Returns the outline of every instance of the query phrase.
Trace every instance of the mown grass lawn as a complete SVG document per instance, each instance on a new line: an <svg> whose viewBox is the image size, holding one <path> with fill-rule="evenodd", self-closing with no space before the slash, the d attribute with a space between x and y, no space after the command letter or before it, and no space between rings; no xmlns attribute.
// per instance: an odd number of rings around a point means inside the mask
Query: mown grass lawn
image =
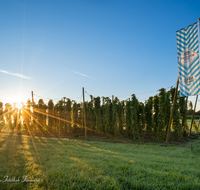
<svg viewBox="0 0 200 190"><path fill-rule="evenodd" d="M182 147L164 147L160 144L150 145L145 145L118 143L114 143L80 140L61 138L35 137L32 138L26 135L17 135L3 130L0 136L0 189L80 189L97 189L101 190L106 189L180 189L200 189L200 139L192 143L194 148L192 152L190 148L190 143L186 144ZM26 176L26 180L32 180L32 182L24 181Z"/></svg>

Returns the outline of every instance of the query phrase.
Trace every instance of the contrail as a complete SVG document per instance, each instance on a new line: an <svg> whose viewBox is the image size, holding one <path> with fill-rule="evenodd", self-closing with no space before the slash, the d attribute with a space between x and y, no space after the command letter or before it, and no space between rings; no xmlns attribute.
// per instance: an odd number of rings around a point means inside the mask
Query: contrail
<svg viewBox="0 0 200 190"><path fill-rule="evenodd" d="M4 70L0 70L0 72L10 75L16 76L22 78L29 79L29 80L33 78L26 76L25 76L21 74L17 73L12 73Z"/></svg>
<svg viewBox="0 0 200 190"><path fill-rule="evenodd" d="M80 87L85 86L92 85L94 84L81 84L77 85L71 85L61 86L57 86L54 88L59 88L72 87L79 86Z"/></svg>
<svg viewBox="0 0 200 190"><path fill-rule="evenodd" d="M84 74L74 71L64 68L65 69L80 75L86 77L90 78L94 80L96 80L96 79Z"/></svg>
<svg viewBox="0 0 200 190"><path fill-rule="evenodd" d="M84 76L90 78L94 80L97 80L89 76L78 72L72 71L73 72L82 76Z"/></svg>

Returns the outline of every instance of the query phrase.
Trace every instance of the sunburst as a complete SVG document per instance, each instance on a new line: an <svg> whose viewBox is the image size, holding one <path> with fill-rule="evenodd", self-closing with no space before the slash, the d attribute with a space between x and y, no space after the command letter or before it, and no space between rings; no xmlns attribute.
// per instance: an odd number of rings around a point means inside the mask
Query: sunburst
<svg viewBox="0 0 200 190"><path fill-rule="evenodd" d="M22 109L23 105L21 102L17 102L15 106L17 109Z"/></svg>

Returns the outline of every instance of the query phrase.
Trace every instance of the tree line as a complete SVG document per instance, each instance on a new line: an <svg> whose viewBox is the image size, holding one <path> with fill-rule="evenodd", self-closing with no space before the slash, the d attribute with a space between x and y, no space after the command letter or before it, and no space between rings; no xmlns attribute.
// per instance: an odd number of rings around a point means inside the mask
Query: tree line
<svg viewBox="0 0 200 190"><path fill-rule="evenodd" d="M175 88L172 88L168 91L161 87L158 94L149 98L144 103L139 101L133 93L130 99L121 101L116 97L112 100L108 97L96 97L90 96L90 101L85 102L86 125L88 133L91 134L97 133L115 137L128 137L136 140L149 139L156 141L161 141L165 140L169 122L171 109L175 91ZM1 117L0 123L3 125L7 122L11 130L20 131L22 128L28 132L30 132L35 135L39 134L67 136L74 136L84 133L83 103L78 103L68 98L65 98L54 104L52 100L49 100L47 106L41 98L37 104L28 100L26 105L20 110L14 109L9 103L5 104L5 108L3 111L3 103L0 101L0 115L5 114L5 116ZM177 94L171 128L171 133L170 137L174 139L180 140L187 136L188 127L187 124L187 111L188 113L186 98L181 97Z"/></svg>

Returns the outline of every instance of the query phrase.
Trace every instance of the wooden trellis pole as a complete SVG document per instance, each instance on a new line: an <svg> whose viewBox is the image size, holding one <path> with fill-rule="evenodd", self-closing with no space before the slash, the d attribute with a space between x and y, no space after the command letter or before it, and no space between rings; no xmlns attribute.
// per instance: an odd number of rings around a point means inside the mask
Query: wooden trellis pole
<svg viewBox="0 0 200 190"><path fill-rule="evenodd" d="M193 124L194 116L196 108L197 103L198 95L196 95L196 99L193 113L192 118L192 119L189 132L188 136L191 136L192 124Z"/></svg>
<svg viewBox="0 0 200 190"><path fill-rule="evenodd" d="M185 107L186 111L187 110L187 106L188 96L186 96ZM182 122L180 133L181 134L182 134L182 130L184 126L184 123Z"/></svg>
<svg viewBox="0 0 200 190"><path fill-rule="evenodd" d="M32 104L34 101L34 96L33 91L31 91L32 97Z"/></svg>
<svg viewBox="0 0 200 190"><path fill-rule="evenodd" d="M85 102L84 91L84 87L82 88L83 94L83 106L84 120L85 134L85 140L87 140L87 134L86 121L85 107Z"/></svg>
<svg viewBox="0 0 200 190"><path fill-rule="evenodd" d="M63 104L64 102L64 119L66 120L66 102L65 101L66 97L63 98L64 100ZM66 130L67 126L66 128L66 122L65 123L65 132L67 132L67 128Z"/></svg>
<svg viewBox="0 0 200 190"><path fill-rule="evenodd" d="M168 144L170 134L171 124L173 116L174 110L176 99L178 87L179 81L179 76L177 80L176 88L173 100L173 103L171 111L169 123L168 128L166 140L166 144Z"/></svg>
<svg viewBox="0 0 200 190"><path fill-rule="evenodd" d="M198 132L200 121L200 117L199 120L197 130Z"/></svg>

